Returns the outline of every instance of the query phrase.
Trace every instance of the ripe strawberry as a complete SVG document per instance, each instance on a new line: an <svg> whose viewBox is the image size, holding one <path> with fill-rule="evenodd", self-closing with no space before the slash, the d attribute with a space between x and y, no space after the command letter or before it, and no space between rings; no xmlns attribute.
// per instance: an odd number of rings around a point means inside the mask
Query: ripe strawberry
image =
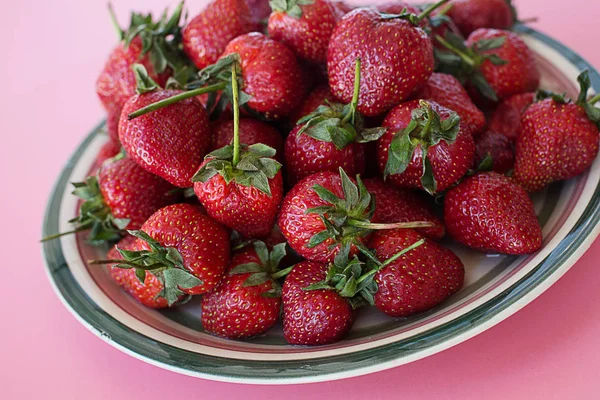
<svg viewBox="0 0 600 400"><path fill-rule="evenodd" d="M199 101L194 98L189 98L131 120L129 114L162 100L169 99L182 92L173 90L162 90L145 75L143 67L136 70L138 77L140 94L133 97L125 104L119 126L119 134L120 140L128 155L141 166L147 170L165 179L174 185L180 187L192 187L191 178L198 169L205 154L209 151L211 144L208 116Z"/></svg>
<svg viewBox="0 0 600 400"><path fill-rule="evenodd" d="M294 110L290 116L290 123L296 124L301 118L306 116L317 110L318 107L322 105L326 105L326 102L334 102L334 96L332 95L328 85L319 85L311 92L300 106Z"/></svg>
<svg viewBox="0 0 600 400"><path fill-rule="evenodd" d="M287 0L283 1L271 1L273 10L268 21L268 32L272 38L285 44L299 57L314 63L325 63L327 59L327 49L331 35L337 23L346 12L339 7L339 3L327 0Z"/></svg>
<svg viewBox="0 0 600 400"><path fill-rule="evenodd" d="M239 121L239 134L240 142L249 145L261 143L276 150L275 159L279 161L283 161L283 140L277 129L267 123L248 118L244 118ZM234 131L234 120L228 120L226 121L220 121L213 123L211 127L212 133L212 149L216 150L226 146L232 144Z"/></svg>
<svg viewBox="0 0 600 400"><path fill-rule="evenodd" d="M98 171L105 161L112 158L116 156L120 153L121 149L121 144L117 141L113 141L112 139L105 143L101 148L97 156L93 167L92 167L90 175L96 175Z"/></svg>
<svg viewBox="0 0 600 400"><path fill-rule="evenodd" d="M449 4L451 7L447 14L455 23L461 31L463 35L467 36L479 28L489 28L510 30L516 21L516 13L511 3L511 0L452 0Z"/></svg>
<svg viewBox="0 0 600 400"><path fill-rule="evenodd" d="M533 53L519 36L514 32L492 29L478 29L469 36L466 42L454 35L447 35L446 39L436 37L450 52L437 52L438 62L440 70L457 76L463 81L467 82L470 88L476 89L482 95L493 102L518 94L535 91L539 87L540 75Z"/></svg>
<svg viewBox="0 0 600 400"><path fill-rule="evenodd" d="M491 170L501 174L504 174L510 171L514 167L515 154L513 146L509 139L504 135L491 131L487 131L478 138L476 140L475 165L480 165L488 156L491 157L492 165Z"/></svg>
<svg viewBox="0 0 600 400"><path fill-rule="evenodd" d="M485 116L472 102L467 92L459 81L451 75L440 73L434 73L421 89L414 94L411 98L418 99L431 100L457 113L461 120L461 124L471 132L475 136L479 135L482 131L485 125Z"/></svg>
<svg viewBox="0 0 600 400"><path fill-rule="evenodd" d="M510 141L515 142L521 130L521 118L523 113L530 105L534 103L535 97L535 93L529 92L531 93L524 93L512 96L502 101L491 116L488 125L488 130L505 135Z"/></svg>
<svg viewBox="0 0 600 400"><path fill-rule="evenodd" d="M363 64L358 110L366 116L374 116L383 113L406 99L427 81L433 72L434 62L432 43L425 31L419 27L420 22L427 17L428 13L423 13L418 16L408 13L391 17L387 14L382 14L373 8L360 8L347 13L338 24L330 40L328 51L328 65L329 83L332 93L343 102L349 103L353 95L354 66L353 61L360 57ZM431 6L427 12L434 11Z"/></svg>
<svg viewBox="0 0 600 400"><path fill-rule="evenodd" d="M367 189L375 199L375 211L373 217L373 221L378 222L402 222L425 221L433 223L434 226L429 228L415 229L421 234L431 239L438 240L442 238L446 232L443 224L422 194L405 189L398 189L385 184L380 178L364 179L364 184Z"/></svg>
<svg viewBox="0 0 600 400"><path fill-rule="evenodd" d="M276 280L288 271L278 271L279 262L285 257L285 244L278 244L271 253L263 242L256 242L246 247L233 256L227 275L215 289L204 296L202 300L202 323L205 330L216 335L232 339L246 338L258 335L270 329L277 321L281 306L281 287Z"/></svg>
<svg viewBox="0 0 600 400"><path fill-rule="evenodd" d="M494 172L476 174L466 179L457 186L447 192L444 203L444 219L448 233L457 241L469 247L486 252L495 252L507 254L529 254L538 250L542 245L542 233L540 225L536 216L533 204L525 190L509 178Z"/></svg>
<svg viewBox="0 0 600 400"><path fill-rule="evenodd" d="M350 302L334 290L328 289L305 290L310 286L318 283L326 279L328 269L327 265L309 261L304 261L294 266L284 283L283 290L283 315L284 337L287 342L294 345L321 345L336 342L351 329L354 318L354 313Z"/></svg>
<svg viewBox="0 0 600 400"><path fill-rule="evenodd" d="M229 42L240 35L260 30L260 26L252 15L252 11L247 0L214 0L199 14L190 21L182 32L183 50L194 63L198 69L202 69L216 62Z"/></svg>
<svg viewBox="0 0 600 400"><path fill-rule="evenodd" d="M389 129L378 142L377 153L380 170L389 181L399 187L409 187L423 189L432 194L444 191L461 179L472 166L475 147L472 135L460 122L456 113L432 101L412 100L397 106L388 113L383 125Z"/></svg>
<svg viewBox="0 0 600 400"><path fill-rule="evenodd" d="M463 286L465 273L464 267L461 261L453 252L409 229L375 232L370 241L370 246L381 261L387 261L379 268L374 277L377 287L377 291L374 296L375 306L386 314L396 317L405 317L431 309L459 290ZM423 243L399 257L397 252L409 249L419 243Z"/></svg>
<svg viewBox="0 0 600 400"><path fill-rule="evenodd" d="M578 78L581 88L580 95L575 102L565 99L564 96L553 95L549 98L533 104L525 111L522 117L522 128L517 141L516 157L514 175L514 179L528 191L533 192L541 190L552 182L572 178L582 173L591 166L598 152L598 147L600 119L600 111L593 105L600 99L599 95L588 101L587 94L591 84L587 69Z"/></svg>

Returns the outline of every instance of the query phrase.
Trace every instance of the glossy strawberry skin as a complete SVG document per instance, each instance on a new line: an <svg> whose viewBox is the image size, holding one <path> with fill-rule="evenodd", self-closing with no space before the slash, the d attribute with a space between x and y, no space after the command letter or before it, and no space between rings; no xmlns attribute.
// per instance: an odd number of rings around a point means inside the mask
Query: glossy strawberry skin
<svg viewBox="0 0 600 400"><path fill-rule="evenodd" d="M255 32L237 37L228 44L222 56L226 56L233 53L237 53L241 56L242 74L244 85L243 90L252 97L246 105L253 110L263 114L270 119L277 119L287 115L302 101L305 91L302 80L301 72L294 54L284 45L260 33Z"/></svg>
<svg viewBox="0 0 600 400"><path fill-rule="evenodd" d="M332 36L328 50L328 63L329 83L332 93L344 103L350 103L353 91L355 60L360 57L362 61L360 93L358 110L365 116L373 116L381 114L406 99L422 86L432 74L434 65L432 42L423 30L402 19L386 19L374 8L360 8L346 14L339 23Z"/></svg>
<svg viewBox="0 0 600 400"><path fill-rule="evenodd" d="M281 162L283 159L283 140L277 129L267 123L248 118L241 118L239 125L239 138L241 144L250 145L260 143L264 144L276 150L275 158ZM212 149L216 150L232 144L233 138L234 122L231 120L227 121L220 121L213 123L211 127L212 135Z"/></svg>
<svg viewBox="0 0 600 400"><path fill-rule="evenodd" d="M302 12L300 19L279 11L272 11L268 21L268 31L270 37L285 44L299 57L314 63L325 63L327 59L327 50L330 38L337 23L345 13L338 3L327 0L315 0L312 4L300 5Z"/></svg>
<svg viewBox="0 0 600 400"><path fill-rule="evenodd" d="M109 265L108 269L111 279L121 287L135 299L145 306L158 309L168 307L168 301L161 297L157 297L163 289L163 285L156 276L149 272L146 273L146 277L143 285L136 276L134 269L127 269L119 268L114 265ZM144 248L139 240L132 236L126 236L116 245L111 248L107 254L107 259L112 260L119 260L123 258L117 250L117 247L122 250L135 251L143 250Z"/></svg>
<svg viewBox="0 0 600 400"><path fill-rule="evenodd" d="M488 130L504 135L513 142L517 140L521 127L521 119L524 112L530 105L534 103L536 93L530 92L512 96L502 101L494 111L490 118L488 125Z"/></svg>
<svg viewBox="0 0 600 400"><path fill-rule="evenodd" d="M332 290L322 290L306 291L302 288L326 279L327 265L309 261L305 261L295 265L287 277L283 287L283 312L284 338L291 345L321 345L335 342L341 339L351 328L354 317L353 311L348 301Z"/></svg>
<svg viewBox="0 0 600 400"><path fill-rule="evenodd" d="M509 139L504 135L490 131L489 130L476 139L476 151L474 167L478 166L489 154L492 158L492 170L497 173L504 174L510 171L514 167L515 154L513 146Z"/></svg>
<svg viewBox="0 0 600 400"><path fill-rule="evenodd" d="M188 294L195 295L207 293L216 287L220 281L230 260L230 248L229 233L227 229L202 212L200 208L187 204L175 204L161 209L151 216L143 225L141 229L164 247L174 247L182 256L184 266L188 271L201 280L202 284L190 289L183 290ZM141 242L148 251L149 247L146 242Z"/></svg>
<svg viewBox="0 0 600 400"><path fill-rule="evenodd" d="M552 182L571 178L581 174L591 166L598 152L599 129L587 116L583 107L572 103L561 104L551 99L547 99L530 106L524 113L522 117L522 129L517 141L514 179L529 192L539 191Z"/></svg>
<svg viewBox="0 0 600 400"><path fill-rule="evenodd" d="M183 46L184 51L200 70L215 63L221 55L230 41L243 34L259 30L260 27L253 18L251 10L246 0L214 0L203 11L191 20L182 32Z"/></svg>
<svg viewBox="0 0 600 400"><path fill-rule="evenodd" d="M476 174L466 179L447 193L444 202L444 216L447 232L457 241L471 248L485 252L509 254L530 254L540 249L542 245L542 231L536 215L533 204L526 191L509 178L493 172Z"/></svg>
<svg viewBox="0 0 600 400"><path fill-rule="evenodd" d="M426 238L424 243L415 249L408 252L379 271L374 277L379 288L374 297L376 307L388 315L395 317L407 317L414 314L426 311L438 305L451 295L459 291L464 283L465 270L461 261L453 252ZM370 241L370 246L376 253L378 258L383 261L388 259L407 247L423 239L421 235L411 229L400 229L396 230L375 232Z"/></svg>
<svg viewBox="0 0 600 400"><path fill-rule="evenodd" d="M434 227L417 229L419 233L433 240L440 240L445 235L445 229L443 223L436 215L423 194L406 189L395 188L378 178L364 179L365 186L371 195L375 196L375 201L376 207L372 222L387 223L423 221L435 223Z"/></svg>
<svg viewBox="0 0 600 400"><path fill-rule="evenodd" d="M304 214L309 208L328 205L313 191L313 186L318 184L329 190L342 199L343 193L339 173L329 172L321 172L305 178L296 184L287 194L282 203L278 219L278 226L292 249L306 259L319 262L332 262L339 250L339 245L329 250L329 246L334 244L334 239L328 239L322 243L312 248L307 247L311 237L326 229L318 214ZM350 252L351 256L358 254L358 248L352 244Z"/></svg>
<svg viewBox="0 0 600 400"><path fill-rule="evenodd" d="M442 192L458 181L472 166L475 149L474 141L470 132L461 125L460 130L454 143L450 144L442 140L436 145L429 147L429 156L434 176L437 182L437 191ZM380 171L384 172L388 157L388 150L393 137L398 132L406 128L411 120L411 111L419 107L419 100L413 100L401 104L390 111L384 121L383 126L388 128L386 132L377 142L377 154ZM423 169L422 156L422 150L420 146L415 149L412 159L407 168L402 174L392 174L386 178L397 187L422 188L421 177ZM439 113L442 120L448 118L450 110L433 102L429 102L434 110Z"/></svg>
<svg viewBox="0 0 600 400"><path fill-rule="evenodd" d="M256 188L240 185L232 181L228 185L220 174L215 175L207 181L194 183L194 191L209 215L217 221L230 228L237 231L246 238L262 238L269 234L275 222L283 196L283 180L280 170L274 178L269 180L271 196L260 191Z"/></svg>
<svg viewBox="0 0 600 400"><path fill-rule="evenodd" d="M147 170L163 178L178 187L192 187L191 179L198 169L203 158L210 150L211 138L208 117L204 109L198 100L194 98L190 98L128 121L128 114L155 102L174 96L181 92L170 90L159 90L132 97L124 106L119 125L119 134L120 140L128 155L141 166Z"/></svg>
<svg viewBox="0 0 600 400"><path fill-rule="evenodd" d="M504 44L499 48L481 52L484 54L495 54L508 63L501 65L495 65L489 60L484 61L480 68L480 72L486 79L499 98L504 99L517 94L536 91L539 86L540 80L540 74L536 64L535 57L533 53L519 36L513 32L493 29L478 29L469 36L466 42L467 46L472 46L482 40L486 40L503 37L505 38Z"/></svg>
<svg viewBox="0 0 600 400"><path fill-rule="evenodd" d="M115 218L131 220L126 229L137 230L157 210L175 202L179 196L172 193L175 187L163 179L143 169L131 159L127 157L116 161L107 163L103 165L98 174L98 184L105 203L111 209L111 213Z"/></svg>
<svg viewBox="0 0 600 400"><path fill-rule="evenodd" d="M252 337L264 332L273 326L277 321L281 306L281 298L264 296L264 294L273 288L273 281L268 281L258 286L242 286L251 274L245 274L227 275L215 289L202 297L202 323L205 330L213 334L231 339L238 339ZM233 256L229 270L246 263L255 263L260 264L260 260L251 245Z"/></svg>
<svg viewBox="0 0 600 400"><path fill-rule="evenodd" d="M412 98L419 99L431 100L457 113L461 119L461 124L471 132L475 136L479 135L484 127L486 122L483 112L479 110L471 100L468 93L457 79L451 75L440 73L434 73L425 84Z"/></svg>
<svg viewBox="0 0 600 400"><path fill-rule="evenodd" d="M336 101L330 90L328 85L320 85L315 88L307 97L301 105L297 108L294 111L290 116L290 121L295 124L303 117L315 111L319 106L324 105L326 101L332 102Z"/></svg>
<svg viewBox="0 0 600 400"><path fill-rule="evenodd" d="M341 166L349 176L355 176L364 173L365 163L364 145L357 143L352 143L342 149L338 149L332 142L327 142L321 141L304 134L298 135L298 131L303 127L298 124L290 133L285 142L285 164L288 177L288 182L293 185L307 176L320 172L326 171L337 172Z"/></svg>
<svg viewBox="0 0 600 400"><path fill-rule="evenodd" d="M447 14L454 22L458 27L464 36L467 36L479 28L491 28L508 30L514 25L515 21L514 15L507 0L451 0L450 5L452 6Z"/></svg>

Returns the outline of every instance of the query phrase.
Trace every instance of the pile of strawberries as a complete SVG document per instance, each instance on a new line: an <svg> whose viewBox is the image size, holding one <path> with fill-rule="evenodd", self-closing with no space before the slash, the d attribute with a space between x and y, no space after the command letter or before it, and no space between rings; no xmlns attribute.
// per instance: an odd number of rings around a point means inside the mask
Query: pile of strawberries
<svg viewBox="0 0 600 400"><path fill-rule="evenodd" d="M577 100L539 90L540 76L534 56L521 37L510 30L518 20L509 0L447 0L419 7L397 2L357 9L333 0L270 0L270 9L264 0L215 0L188 22L182 21L183 5L157 21L146 15L133 14L128 30L117 29L122 41L113 50L97 82L97 92L108 114L106 129L111 140L102 150L87 182L75 184L75 194L83 199L73 230L86 232L91 244L115 243L105 259L90 262L107 266L114 281L143 304L152 308L175 307L187 301L201 301L204 330L229 339L249 338L269 330L282 317L285 340L294 345L320 345L338 341L352 328L357 308L373 306L392 317L406 317L435 307L463 287L465 269L459 257L438 242L446 235L458 243L483 252L519 255L536 252L543 244L542 232L529 194L585 172L598 153L600 111L587 96L590 83L587 71L580 74L581 93Z"/></svg>

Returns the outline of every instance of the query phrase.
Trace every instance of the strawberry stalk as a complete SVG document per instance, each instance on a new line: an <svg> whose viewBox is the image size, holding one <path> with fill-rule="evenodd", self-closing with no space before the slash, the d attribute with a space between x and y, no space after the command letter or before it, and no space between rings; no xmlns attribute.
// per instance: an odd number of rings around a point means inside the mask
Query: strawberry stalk
<svg viewBox="0 0 600 400"><path fill-rule="evenodd" d="M405 9L399 14L395 14L381 13L382 17L386 19L403 19L408 21L415 26L419 26L422 20L429 17L431 13L440 7L445 4L450 0L442 0L438 2L430 5L423 10L419 15L409 12Z"/></svg>
<svg viewBox="0 0 600 400"><path fill-rule="evenodd" d="M350 111L346 113L346 114L341 121L341 126L350 121L353 126L355 123L355 119L356 111L358 104L360 90L361 72L361 59L357 58L355 62L355 75L353 92L353 96L349 107Z"/></svg>
<svg viewBox="0 0 600 400"><path fill-rule="evenodd" d="M443 5L447 3L448 3L449 0L442 0L437 3L432 4L430 5L422 11L422 13L417 16L417 21L420 22L424 19L428 17L434 11ZM444 14L448 12L451 7L452 9L452 5L450 4L445 8L443 12Z"/></svg>
<svg viewBox="0 0 600 400"><path fill-rule="evenodd" d="M109 2L108 5L108 10L111 21L112 24L117 34L120 41L124 39L125 35L125 33L118 22L118 20L115 13L111 2Z"/></svg>
<svg viewBox="0 0 600 400"><path fill-rule="evenodd" d="M234 125L233 140L233 153L232 164L234 168L239 164L240 155L239 123L240 118L239 105L239 91L237 78L236 67L234 63L231 69L232 79L231 77L232 86L233 108Z"/></svg>

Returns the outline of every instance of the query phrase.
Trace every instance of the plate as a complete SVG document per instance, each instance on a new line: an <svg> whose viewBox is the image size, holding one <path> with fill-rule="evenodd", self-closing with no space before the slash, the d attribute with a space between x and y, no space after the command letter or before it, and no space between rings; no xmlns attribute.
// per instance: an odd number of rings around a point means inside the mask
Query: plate
<svg viewBox="0 0 600 400"><path fill-rule="evenodd" d="M555 184L535 196L534 200L545 238L543 248L536 254L520 257L482 254L449 243L466 265L466 283L461 291L430 312L406 319L392 319L374 309L362 310L351 333L340 343L313 348L286 346L279 327L249 341L231 341L211 336L203 331L200 321L200 307L197 299L178 309L162 311L146 309L120 290L110 279L104 268L88 267L85 260L103 258L103 251L86 245L83 236L68 236L42 245L48 275L57 294L65 305L82 324L109 344L141 360L182 374L222 381L264 384L281 384L325 381L361 375L395 367L434 354L471 338L510 316L541 294L564 274L587 249L599 233L600 205L600 157L588 172L575 179ZM548 37L527 27L518 27L518 31L537 55L542 75L542 87L577 95L576 77L582 69L589 69L594 88L600 88L600 75L586 62L572 51ZM84 180L100 147L108 139L99 133L100 125L84 140L62 172L48 204L43 230L43 236L70 229L68 221L77 213L77 199L70 194L70 182Z"/></svg>

